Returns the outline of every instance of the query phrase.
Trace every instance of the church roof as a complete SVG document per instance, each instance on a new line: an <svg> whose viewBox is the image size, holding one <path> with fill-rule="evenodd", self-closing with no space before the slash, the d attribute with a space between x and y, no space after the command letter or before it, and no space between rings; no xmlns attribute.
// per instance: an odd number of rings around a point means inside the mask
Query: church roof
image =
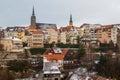
<svg viewBox="0 0 120 80"><path fill-rule="evenodd" d="M36 23L36 27L39 29L43 29L50 28L57 28L57 25L56 24L44 23Z"/></svg>

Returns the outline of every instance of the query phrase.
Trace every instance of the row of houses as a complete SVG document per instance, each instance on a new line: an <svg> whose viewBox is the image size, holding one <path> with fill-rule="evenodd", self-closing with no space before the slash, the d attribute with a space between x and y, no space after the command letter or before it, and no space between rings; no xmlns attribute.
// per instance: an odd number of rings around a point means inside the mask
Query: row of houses
<svg viewBox="0 0 120 80"><path fill-rule="evenodd" d="M0 29L0 40L4 38L5 41L7 37L7 39L10 38L17 38L21 40L21 41L27 45L27 47L34 48L43 48L44 46L44 44L49 44L53 42L57 43L72 44L77 44L81 42L85 43L86 44L95 44L99 45L99 43L108 43L113 42L114 44L114 46L117 42L117 36L119 28L120 25L118 24L109 25L91 24L84 24L79 27L74 26L73 24L72 15L70 15L70 17L69 24L67 26L63 26L58 29L56 24L46 23L38 23L36 22L36 18L34 10L34 7L33 10L30 22L32 23L28 26L20 26L8 27L5 29ZM6 50L9 50L7 49L3 48ZM9 44L8 42L7 44Z"/></svg>
<svg viewBox="0 0 120 80"><path fill-rule="evenodd" d="M95 25L91 24L84 24L80 27L85 31L83 33L82 31L82 35L81 39L83 40L87 40L91 42L89 43L99 43L97 42L102 43L110 43L112 41L115 45L117 42L117 38L118 32L120 25L118 24L109 25L105 25L93 24Z"/></svg>
<svg viewBox="0 0 120 80"><path fill-rule="evenodd" d="M92 44L98 44L99 46L99 43L108 43L113 42L115 45L117 42L117 36L119 28L120 25L106 25L102 26L104 25L92 24L84 24L80 27L74 27L73 25L71 26L69 22L69 26L64 27L60 27L58 30L55 26L54 28L50 26L45 28L46 29L39 29L34 26L21 27L19 26L12 27L8 27L5 29L0 31L0 38L1 36L0 40L7 40L11 39L16 38L20 39L22 42L22 43L26 43L28 47L35 48L43 48L45 43L48 44L53 43L51 42L60 43L69 44L67 43L74 44L78 44L80 42L88 42ZM6 43L6 44L10 44L8 43L10 42ZM5 50L7 50L6 48Z"/></svg>

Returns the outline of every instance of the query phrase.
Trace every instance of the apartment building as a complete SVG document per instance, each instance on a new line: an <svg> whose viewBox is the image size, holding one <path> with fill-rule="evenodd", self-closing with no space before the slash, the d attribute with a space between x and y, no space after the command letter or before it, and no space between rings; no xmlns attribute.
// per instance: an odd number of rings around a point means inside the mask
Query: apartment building
<svg viewBox="0 0 120 80"><path fill-rule="evenodd" d="M46 38L48 42L46 43L52 43L53 42L58 43L58 30L53 28L47 28L46 30L47 34L45 34Z"/></svg>
<svg viewBox="0 0 120 80"><path fill-rule="evenodd" d="M29 43L31 48L43 48L44 47L44 43L42 42L44 42L44 38L43 33L41 30L36 31L32 32L31 39L30 37L31 41L30 39L31 43Z"/></svg>
<svg viewBox="0 0 120 80"><path fill-rule="evenodd" d="M17 38L1 38L0 41L0 45L1 43L3 45L3 49L8 52L23 52L23 49L22 40L21 40Z"/></svg>

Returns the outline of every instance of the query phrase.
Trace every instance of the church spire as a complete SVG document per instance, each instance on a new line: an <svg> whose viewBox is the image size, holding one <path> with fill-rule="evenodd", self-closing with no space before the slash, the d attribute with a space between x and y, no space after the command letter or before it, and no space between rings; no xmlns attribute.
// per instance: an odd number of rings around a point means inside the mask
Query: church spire
<svg viewBox="0 0 120 80"><path fill-rule="evenodd" d="M33 16L35 16L34 7L33 5L32 17Z"/></svg>
<svg viewBox="0 0 120 80"><path fill-rule="evenodd" d="M34 5L33 7L31 19L31 26L34 26L35 28L36 24L36 18L34 10Z"/></svg>
<svg viewBox="0 0 120 80"><path fill-rule="evenodd" d="M70 16L69 26L73 26L72 15L71 13Z"/></svg>

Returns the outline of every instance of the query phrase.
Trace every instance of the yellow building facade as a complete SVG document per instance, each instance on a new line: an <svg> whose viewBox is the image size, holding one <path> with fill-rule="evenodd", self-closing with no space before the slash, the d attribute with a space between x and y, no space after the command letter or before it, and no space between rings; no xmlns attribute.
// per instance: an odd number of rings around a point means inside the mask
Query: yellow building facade
<svg viewBox="0 0 120 80"><path fill-rule="evenodd" d="M30 35L26 35L26 41L28 45L28 47L33 48L43 48L44 46L44 36L43 32L39 29L35 29L37 28L34 26L29 26L28 29L28 31Z"/></svg>
<svg viewBox="0 0 120 80"><path fill-rule="evenodd" d="M46 30L48 34L45 35L47 35L47 39L48 43L52 43L53 42L58 43L58 31L52 28L47 28Z"/></svg>
<svg viewBox="0 0 120 80"><path fill-rule="evenodd" d="M17 38L3 38L1 39L0 40L0 44L4 45L3 46L3 48L5 51L12 52L23 52L23 49L22 40L21 40Z"/></svg>

